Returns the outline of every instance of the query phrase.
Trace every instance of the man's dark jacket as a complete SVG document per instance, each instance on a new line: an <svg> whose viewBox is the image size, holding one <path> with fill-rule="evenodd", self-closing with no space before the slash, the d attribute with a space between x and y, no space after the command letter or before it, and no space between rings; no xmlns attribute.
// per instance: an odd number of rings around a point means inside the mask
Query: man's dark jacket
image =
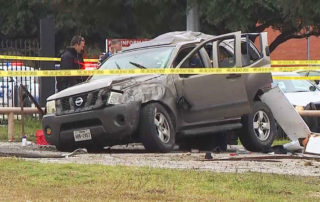
<svg viewBox="0 0 320 202"><path fill-rule="evenodd" d="M76 70L83 69L84 62L83 59L83 55L77 52L74 48L70 47L65 50L61 57L60 69L63 70ZM57 77L57 87L58 91L60 91L67 88L75 85L84 81L88 77Z"/></svg>

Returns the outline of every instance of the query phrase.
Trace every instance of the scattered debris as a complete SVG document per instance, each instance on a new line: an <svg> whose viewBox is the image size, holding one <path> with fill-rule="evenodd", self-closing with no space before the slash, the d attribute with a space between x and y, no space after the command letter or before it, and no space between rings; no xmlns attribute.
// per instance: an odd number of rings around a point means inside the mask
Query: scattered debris
<svg viewBox="0 0 320 202"><path fill-rule="evenodd" d="M314 156L308 155L310 156L302 155L269 155L265 156L252 156L236 157L224 158L220 158L208 160L201 159L200 161L255 161L268 160L272 160L291 159L297 159L312 160L320 162L320 157Z"/></svg>
<svg viewBox="0 0 320 202"><path fill-rule="evenodd" d="M74 156L78 154L88 153L87 152L87 150L83 148L80 148L70 153L64 154L44 154L32 152L28 151L29 152L23 151L11 152L5 151L1 151L0 149L0 157L12 157L29 158L66 158Z"/></svg>
<svg viewBox="0 0 320 202"><path fill-rule="evenodd" d="M269 147L271 148L265 150L264 153L273 154L288 154L288 150L284 148L284 145L275 145L277 146Z"/></svg>
<svg viewBox="0 0 320 202"><path fill-rule="evenodd" d="M266 92L260 97L263 102L266 103L271 110L273 115L277 122L281 127L286 134L292 141L296 141L300 138L306 138L311 132L308 126L288 100L282 92L280 88L277 86Z"/></svg>
<svg viewBox="0 0 320 202"><path fill-rule="evenodd" d="M29 158L24 160L31 161L35 161L43 163L52 163L56 164L61 163L94 164L113 166L139 166L157 168L180 169L186 169L202 171L242 173L245 172L252 172L278 174L306 176L311 176L320 177L320 160L314 162L312 159L319 156L308 154L295 154L295 156L304 156L313 157L309 160L293 159L285 159L286 157L282 159L251 160L227 161L214 161L214 159L230 158L229 154L238 150L244 149L243 146L239 145L228 146L228 153L224 152L219 154L215 154L211 151L212 159L205 159L205 152L201 151L197 153L178 151L167 153L150 153L145 151L142 144L135 144L135 146L124 147L124 145L114 146L108 151L104 150L102 153L92 153L78 154L69 158ZM35 144L30 146L22 147L20 142L8 143L10 142L0 142L0 152L4 151L13 153L14 152L37 153L53 155L53 154L61 156L62 153L57 151L54 146L39 146ZM265 154L252 152L252 154L240 154L234 157L247 157L268 156ZM313 166L305 166L304 163L311 160ZM278 155L269 155L272 156L280 156Z"/></svg>
<svg viewBox="0 0 320 202"><path fill-rule="evenodd" d="M284 149L285 149L293 153L296 152L300 152L304 149L303 148L300 144L299 140L294 140L296 141L293 141L289 143L283 145Z"/></svg>
<svg viewBox="0 0 320 202"><path fill-rule="evenodd" d="M237 156L237 153L231 152L233 153L228 154L231 156Z"/></svg>
<svg viewBox="0 0 320 202"><path fill-rule="evenodd" d="M320 135L318 134L312 134L308 136L307 141L305 148L305 152L308 153L312 154L316 154L320 155Z"/></svg>
<svg viewBox="0 0 320 202"><path fill-rule="evenodd" d="M305 162L304 165L305 166L312 166L312 162L308 161L309 162Z"/></svg>
<svg viewBox="0 0 320 202"><path fill-rule="evenodd" d="M200 152L199 149L191 149L191 153L199 153Z"/></svg>
<svg viewBox="0 0 320 202"><path fill-rule="evenodd" d="M279 87L275 87L265 93L261 96L261 100L268 105L278 123L286 134L286 135L293 141L284 145L283 144L283 148L288 151L293 153L296 152L300 152L304 150L305 153L316 154L320 154L320 134L315 134L311 132L309 128L305 122L296 110L290 103L285 96L281 91Z"/></svg>
<svg viewBox="0 0 320 202"><path fill-rule="evenodd" d="M211 156L211 152L206 152L205 155L205 159L213 159L212 154Z"/></svg>
<svg viewBox="0 0 320 202"><path fill-rule="evenodd" d="M253 153L245 149L239 149L235 152L238 154L251 154Z"/></svg>

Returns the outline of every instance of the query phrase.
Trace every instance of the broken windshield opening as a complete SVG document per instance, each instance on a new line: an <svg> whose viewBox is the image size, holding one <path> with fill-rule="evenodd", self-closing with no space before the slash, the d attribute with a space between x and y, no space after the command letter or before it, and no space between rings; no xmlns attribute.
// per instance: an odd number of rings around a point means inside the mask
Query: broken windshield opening
<svg viewBox="0 0 320 202"><path fill-rule="evenodd" d="M112 69L127 69L144 68L142 69L149 68L166 68L169 60L174 49L175 48L171 46L167 46L165 47L158 47L148 48L137 50L125 52L115 55L109 58L100 68L101 70ZM92 79L99 79L104 77L106 76L93 76Z"/></svg>

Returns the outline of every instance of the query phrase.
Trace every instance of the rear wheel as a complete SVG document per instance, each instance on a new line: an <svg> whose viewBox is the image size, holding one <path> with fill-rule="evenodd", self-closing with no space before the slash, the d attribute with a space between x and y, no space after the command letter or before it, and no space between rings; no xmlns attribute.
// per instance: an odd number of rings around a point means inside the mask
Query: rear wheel
<svg viewBox="0 0 320 202"><path fill-rule="evenodd" d="M242 118L243 128L240 133L239 136L240 139L245 148L251 151L267 151L271 146L276 135L276 127L274 118L271 111L267 105L262 102L258 101L254 102L253 109L252 113L246 115Z"/></svg>
<svg viewBox="0 0 320 202"><path fill-rule="evenodd" d="M167 152L172 151L175 143L175 130L173 124L172 119L167 111L161 104L157 103L152 103L146 105L142 107L139 128L139 135L144 146L148 150L152 152Z"/></svg>

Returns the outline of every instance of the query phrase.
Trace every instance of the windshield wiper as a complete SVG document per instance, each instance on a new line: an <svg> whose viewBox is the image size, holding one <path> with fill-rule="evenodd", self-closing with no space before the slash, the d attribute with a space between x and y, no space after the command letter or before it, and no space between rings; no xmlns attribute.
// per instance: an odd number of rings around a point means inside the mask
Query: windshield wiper
<svg viewBox="0 0 320 202"><path fill-rule="evenodd" d="M129 63L141 69L147 69L147 68L140 64L133 62L129 61Z"/></svg>
<svg viewBox="0 0 320 202"><path fill-rule="evenodd" d="M310 92L312 91L302 90L298 90L294 91L290 91L288 92L293 93L306 92Z"/></svg>
<svg viewBox="0 0 320 202"><path fill-rule="evenodd" d="M121 69L117 62L115 62L115 66L116 65L118 69Z"/></svg>

